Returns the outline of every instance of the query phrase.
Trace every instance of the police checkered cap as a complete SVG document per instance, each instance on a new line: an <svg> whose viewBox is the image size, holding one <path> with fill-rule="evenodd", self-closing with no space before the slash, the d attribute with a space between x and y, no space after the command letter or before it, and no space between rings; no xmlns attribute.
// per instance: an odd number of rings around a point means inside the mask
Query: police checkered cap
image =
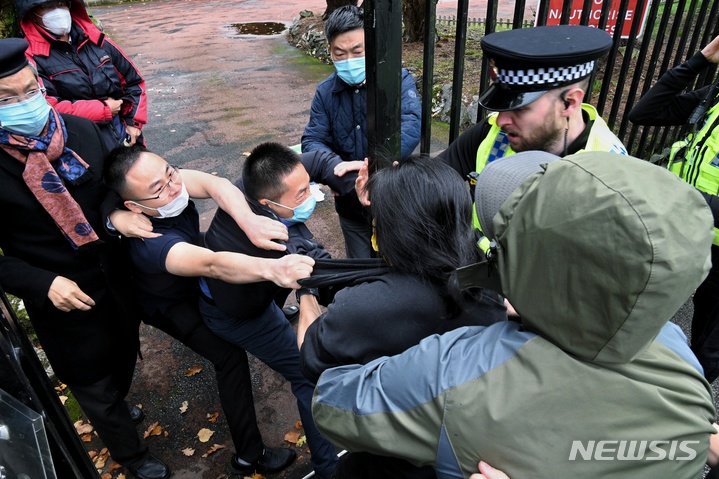
<svg viewBox="0 0 719 479"><path fill-rule="evenodd" d="M596 61L610 50L613 43L612 37L603 30L585 26L560 25L517 29L489 34L483 37L481 41L482 50L490 63L492 83L480 96L479 102L485 108L495 111L505 111L520 108L538 99L546 91L574 84L590 76L595 66Z"/></svg>
<svg viewBox="0 0 719 479"><path fill-rule="evenodd" d="M590 75L593 70L595 62L590 61L582 64L565 67L552 67L521 70L502 69L498 67L498 81L509 86L521 86L552 87L558 84L574 83Z"/></svg>

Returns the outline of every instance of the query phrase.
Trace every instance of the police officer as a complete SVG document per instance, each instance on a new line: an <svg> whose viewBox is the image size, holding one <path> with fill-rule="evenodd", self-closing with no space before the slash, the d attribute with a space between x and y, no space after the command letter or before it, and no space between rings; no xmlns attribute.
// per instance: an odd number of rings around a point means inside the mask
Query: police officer
<svg viewBox="0 0 719 479"><path fill-rule="evenodd" d="M719 286L719 228L719 197L719 148L719 106L716 83L688 92L684 91L698 74L713 64L719 63L719 35L711 42L685 62L665 72L657 82L640 100L629 113L629 118L633 123L643 125L678 125L689 124L691 129L686 138L672 145L668 168L683 179L697 188L703 193L714 215L715 236L712 248L712 268L708 276L696 291L693 298L694 312L691 330L691 347L704 369L705 377L711 382L719 376Z"/></svg>
<svg viewBox="0 0 719 479"><path fill-rule="evenodd" d="M562 156L585 150L604 151L626 154L626 149L590 104L582 103L596 61L608 52L612 44L612 37L604 31L591 27L562 25L521 29L492 33L482 38L481 46L491 65L491 85L480 97L479 102L483 107L494 112L484 120L462 134L438 157L451 166L472 183L472 177L483 169L486 164L520 151L539 150Z"/></svg>

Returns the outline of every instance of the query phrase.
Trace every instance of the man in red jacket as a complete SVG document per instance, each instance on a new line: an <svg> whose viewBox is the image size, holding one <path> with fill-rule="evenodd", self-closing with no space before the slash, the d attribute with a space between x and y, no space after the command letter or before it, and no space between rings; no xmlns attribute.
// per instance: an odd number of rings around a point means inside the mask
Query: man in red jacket
<svg viewBox="0 0 719 479"><path fill-rule="evenodd" d="M48 101L59 113L68 113L90 119L99 126L109 150L117 146L134 144L139 138L142 144L141 128L147 121L147 103L144 80L133 63L90 19L82 0L16 0L16 4L20 26L30 45L25 55L35 62L47 92Z"/></svg>

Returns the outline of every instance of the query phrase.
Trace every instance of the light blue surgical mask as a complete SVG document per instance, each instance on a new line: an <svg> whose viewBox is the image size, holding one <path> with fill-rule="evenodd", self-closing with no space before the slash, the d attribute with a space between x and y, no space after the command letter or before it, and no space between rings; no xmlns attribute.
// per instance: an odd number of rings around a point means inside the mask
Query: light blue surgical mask
<svg viewBox="0 0 719 479"><path fill-rule="evenodd" d="M303 223L307 221L310 217L314 210L316 206L316 198L311 194L305 201L296 207L292 208L270 200L266 200L269 202L279 206L293 211L293 215L291 219L285 220L294 223Z"/></svg>
<svg viewBox="0 0 719 479"><path fill-rule="evenodd" d="M23 101L0 107L0 128L10 132L25 136L38 136L42 131L48 121L49 114L51 108L43 94L37 94L31 98Z"/></svg>
<svg viewBox="0 0 719 479"><path fill-rule="evenodd" d="M365 61L365 56L361 57L355 57L345 60L335 61L334 64L338 76L346 83L350 85L358 85L365 81L366 76Z"/></svg>

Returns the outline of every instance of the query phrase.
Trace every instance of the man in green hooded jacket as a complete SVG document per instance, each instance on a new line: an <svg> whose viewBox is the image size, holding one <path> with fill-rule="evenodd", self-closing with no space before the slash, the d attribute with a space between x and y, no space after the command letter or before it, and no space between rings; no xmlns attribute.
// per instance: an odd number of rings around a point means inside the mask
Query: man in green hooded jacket
<svg viewBox="0 0 719 479"><path fill-rule="evenodd" d="M636 158L601 152L587 152L562 158L532 150L488 165L478 178L476 204L482 231L493 240L489 261L457 270L462 287L491 287L505 295L520 315L522 321L463 328L430 337L400 355L380 358L362 366L344 366L325 371L317 382L312 415L325 438L349 451L362 451L404 458L417 465L434 465L439 478L465 478L477 470L478 461L486 461L514 478L600 477L605 478L680 478L701 477L716 416L710 388L680 328L669 321L709 271L713 233L711 215L699 192L674 175Z"/></svg>

